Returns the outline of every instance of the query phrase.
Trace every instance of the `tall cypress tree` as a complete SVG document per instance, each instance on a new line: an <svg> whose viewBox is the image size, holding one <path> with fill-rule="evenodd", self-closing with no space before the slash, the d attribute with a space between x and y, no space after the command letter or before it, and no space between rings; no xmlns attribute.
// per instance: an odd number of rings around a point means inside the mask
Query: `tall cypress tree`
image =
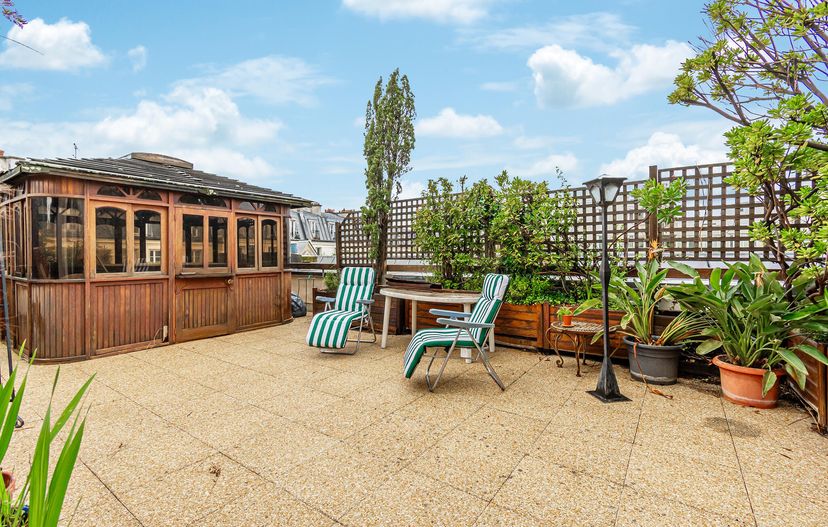
<svg viewBox="0 0 828 527"><path fill-rule="evenodd" d="M392 201L398 196L401 190L400 177L411 170L410 163L411 153L415 145L414 122L416 115L413 95L406 75L401 76L397 68L390 76L383 90L383 77L377 81L372 99L367 103L364 139L364 155L367 165L365 170L367 194L365 205L362 209L363 226L371 244L370 256L374 259L378 283L383 283L386 267L388 240L388 225Z"/></svg>

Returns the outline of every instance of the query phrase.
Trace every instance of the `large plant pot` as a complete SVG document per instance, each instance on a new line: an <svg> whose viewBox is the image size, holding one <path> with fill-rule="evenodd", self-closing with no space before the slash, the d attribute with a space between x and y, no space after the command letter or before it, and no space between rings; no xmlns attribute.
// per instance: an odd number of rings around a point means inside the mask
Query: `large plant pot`
<svg viewBox="0 0 828 527"><path fill-rule="evenodd" d="M762 391L762 381L765 370L761 368L750 368L731 364L725 355L714 357L713 362L719 369L721 386L724 398L733 403L746 406L765 409L777 407L779 379L785 374L783 369L775 370L777 381L771 389L763 396Z"/></svg>
<svg viewBox="0 0 828 527"><path fill-rule="evenodd" d="M623 340L628 350L629 365L631 378L638 381L646 380L647 383L661 385L671 385L677 382L678 375L679 359L682 346L657 346L638 343L629 336L625 336Z"/></svg>

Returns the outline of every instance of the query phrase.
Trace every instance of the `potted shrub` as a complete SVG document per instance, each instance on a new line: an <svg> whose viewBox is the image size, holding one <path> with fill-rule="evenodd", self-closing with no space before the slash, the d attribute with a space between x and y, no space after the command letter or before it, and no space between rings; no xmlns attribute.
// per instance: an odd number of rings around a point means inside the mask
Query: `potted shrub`
<svg viewBox="0 0 828 527"><path fill-rule="evenodd" d="M804 281L799 281L786 290L779 278L779 273L768 271L756 255L751 255L749 263L737 263L712 271L707 285L696 271L683 264L671 263L670 265L692 278L693 282L669 287L671 295L683 307L699 314L705 326L702 333L707 338L698 345L697 353L706 355L717 352L712 362L720 369L723 398L737 404L760 408L771 408L777 405L779 378L786 373L792 377L800 387L804 387L808 370L795 351L805 354L828 366L828 359L816 347L801 342L789 347L785 344L789 336L811 332L824 332L828 324L828 298L824 295L808 296Z"/></svg>
<svg viewBox="0 0 828 527"><path fill-rule="evenodd" d="M673 384L677 382L680 353L686 341L696 335L701 328L701 321L688 313L681 313L670 321L661 331L657 331L655 324L656 305L665 297L667 291L663 283L669 269L661 269L658 259L652 258L645 263L636 263L637 276L628 283L626 277L615 274L611 277L608 292L610 303L625 313L617 329L620 334L624 335L623 340L628 350L631 379L662 385ZM588 302L590 306L601 302L597 298ZM598 333L593 341L600 339L603 333Z"/></svg>
<svg viewBox="0 0 828 527"><path fill-rule="evenodd" d="M557 309L557 314L560 319L563 326L566 327L571 327L573 324L572 320L573 318L573 310L566 306L562 306Z"/></svg>

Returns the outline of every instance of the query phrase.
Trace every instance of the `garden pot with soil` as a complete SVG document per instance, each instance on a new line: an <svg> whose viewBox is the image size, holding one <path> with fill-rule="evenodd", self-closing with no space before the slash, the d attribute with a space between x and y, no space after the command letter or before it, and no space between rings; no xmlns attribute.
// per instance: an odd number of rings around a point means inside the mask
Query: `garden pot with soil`
<svg viewBox="0 0 828 527"><path fill-rule="evenodd" d="M714 358L712 362L719 368L722 392L725 399L735 404L764 409L777 407L779 380L785 373L784 369L773 370L777 377L776 383L763 395L762 384L763 376L766 370L761 368L750 368L731 364L725 355L721 355Z"/></svg>
<svg viewBox="0 0 828 527"><path fill-rule="evenodd" d="M665 385L675 384L677 381L680 353L683 347L679 345L663 346L642 344L629 336L625 336L623 340L628 350L630 373L631 379L639 381L645 381L650 384Z"/></svg>

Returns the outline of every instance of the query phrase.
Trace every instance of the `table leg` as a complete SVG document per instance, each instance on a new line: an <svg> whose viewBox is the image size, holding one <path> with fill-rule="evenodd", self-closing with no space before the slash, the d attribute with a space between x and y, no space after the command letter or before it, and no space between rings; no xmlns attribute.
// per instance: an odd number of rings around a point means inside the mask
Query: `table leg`
<svg viewBox="0 0 828 527"><path fill-rule="evenodd" d="M580 335L576 335L576 361L577 369L576 376L581 378L581 365L580 358L583 354L582 349L582 339ZM585 352L585 348L583 351Z"/></svg>
<svg viewBox="0 0 828 527"><path fill-rule="evenodd" d="M462 358L465 358L467 363L473 362L472 349L470 348L460 348L460 354ZM464 304L464 313L471 313L471 304Z"/></svg>
<svg viewBox="0 0 828 527"><path fill-rule="evenodd" d="M381 343L381 348L385 349L387 345L387 341L388 329L390 320L391 304L393 300L389 297L385 297L384 311L383 316L383 323Z"/></svg>
<svg viewBox="0 0 828 527"><path fill-rule="evenodd" d="M559 346L559 342L562 335L561 333L556 333L555 336L554 342L552 345L554 350L558 357L556 363L557 367L562 368L564 363L564 361L560 352Z"/></svg>
<svg viewBox="0 0 828 527"><path fill-rule="evenodd" d="M411 308L412 312L411 325L411 330L412 336L416 334L417 330L417 300L411 300Z"/></svg>

